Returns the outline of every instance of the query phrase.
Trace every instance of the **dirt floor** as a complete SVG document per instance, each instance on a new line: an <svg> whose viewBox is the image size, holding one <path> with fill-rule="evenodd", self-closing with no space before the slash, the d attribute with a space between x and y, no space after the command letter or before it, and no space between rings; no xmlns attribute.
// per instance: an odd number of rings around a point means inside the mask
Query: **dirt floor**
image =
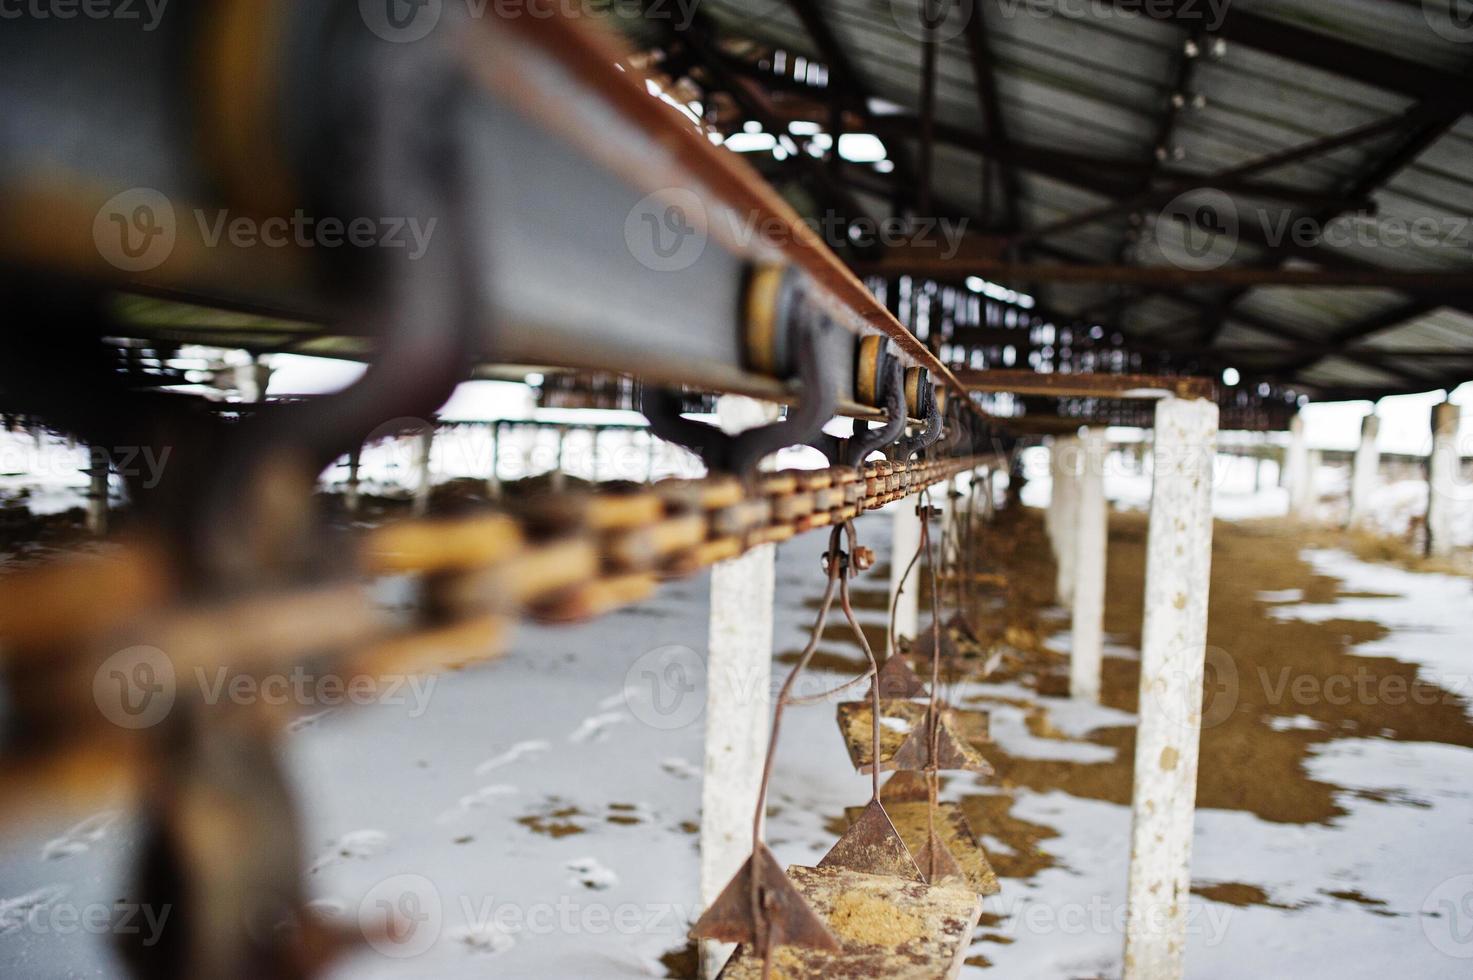
<svg viewBox="0 0 1473 980"><path fill-rule="evenodd" d="M1294 601L1323 602L1367 596L1338 591L1336 580L1317 575L1300 553L1306 548L1353 541L1355 553L1418 570L1448 571L1371 536L1351 538L1282 521L1218 523L1214 540L1198 798L1198 807L1246 811L1268 821L1302 825L1328 822L1344 812L1334 800L1341 788L1309 778L1304 767L1312 745L1337 739L1367 737L1473 747L1473 727L1464 698L1419 680L1417 665L1351 653L1351 647L1385 636L1386 627L1362 620L1309 621L1273 618L1265 593L1302 594ZM1044 695L1027 706L1029 732L1039 738L1058 738L1048 719L1049 695L1062 694L1064 658L1043 644L1068 621L1046 616L1053 603L1054 565L1038 512L1019 509L1000 517L981 549L981 571L1003 577L1005 587L984 587L972 615L989 651L1004 653L999 666L984 678L982 655L950 665L952 675L992 682L1016 681ZM1097 728L1087 740L1116 751L1111 762L1085 763L1012 757L996 744L987 750L1001 787L1048 791L1130 805L1134 727ZM1122 647L1139 648L1144 588L1145 515L1115 513L1111 518L1105 631ZM1054 831L1011 816L1011 794L966 796L962 803L973 826L1005 842L1012 853L998 853L992 861L1002 878L1028 878L1053 864L1043 844ZM1138 699L1139 661L1107 654L1103 672L1102 704L1134 714ZM1289 678L1303 688L1331 692L1346 679L1379 691L1405 691L1405 697L1365 699L1295 699L1286 688ZM1274 906L1261 889L1249 884L1219 883L1197 891L1218 901ZM1321 723L1318 728L1286 731L1282 721L1306 715ZM971 702L982 709L1003 699L977 696Z"/></svg>

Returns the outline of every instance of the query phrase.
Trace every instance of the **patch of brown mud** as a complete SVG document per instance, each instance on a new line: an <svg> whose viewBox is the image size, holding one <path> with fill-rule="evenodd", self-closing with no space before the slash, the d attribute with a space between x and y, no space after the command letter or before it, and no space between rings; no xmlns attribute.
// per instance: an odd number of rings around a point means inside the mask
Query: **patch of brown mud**
<svg viewBox="0 0 1473 980"><path fill-rule="evenodd" d="M557 798L549 798L537 811L517 818L516 822L537 834L544 835L557 839L584 833L586 829L578 820L590 816L576 806L568 804Z"/></svg>
<svg viewBox="0 0 1473 980"><path fill-rule="evenodd" d="M1473 731L1461 697L1432 691L1417 678L1417 666L1389 658L1353 656L1350 648L1388 635L1384 626L1361 620L1304 621L1274 618L1257 596L1261 591L1299 589L1308 603L1332 602L1339 596L1337 579L1315 574L1298 553L1311 542L1296 528L1278 521L1217 525L1214 540L1208 642L1216 651L1209 657L1198 791L1198 806L1249 811L1266 820L1288 823L1325 823L1342 812L1335 802L1336 786L1308 778L1304 765L1313 746L1346 737L1377 737L1473 746ZM1129 805L1135 735L1133 725L1096 730L1087 740L1115 750L1112 762L1091 763L1015 758L994 745L987 751L1003 788L1019 786L1042 792L1057 789L1078 796ZM1008 580L1009 621L1039 621L1052 600L1054 569L1039 515L1015 512L997 523L984 545L984 563ZM1112 514L1105 627L1115 640L1138 649L1143 606L1146 519L1139 514ZM1106 658L1101 699L1108 707L1136 711L1140 664L1134 659ZM990 680L1015 680L1037 689L1039 677L1057 671L1057 664L1027 660L1002 664ZM1274 730L1272 719L1306 716L1319 723L1315 729ZM1029 729L1048 738L1046 722L1030 711ZM983 817L973 825L991 830L993 825ZM1382 693L1362 699L1359 689ZM1343 704L1346 685L1353 695ZM990 548L1000 538L1007 546Z"/></svg>
<svg viewBox="0 0 1473 980"><path fill-rule="evenodd" d="M1420 544L1407 537L1395 537L1360 528L1350 530L1320 526L1297 528L1307 546L1338 548L1348 551L1363 561L1392 565L1414 572L1430 572L1458 575L1473 575L1473 556L1465 551L1446 557L1428 557ZM1263 520L1254 524L1286 526L1288 522Z"/></svg>
<svg viewBox="0 0 1473 980"><path fill-rule="evenodd" d="M1277 903L1272 901L1266 891L1258 886L1237 882L1222 882L1207 884L1194 884L1191 889L1192 893L1213 901L1238 907L1259 906L1284 910L1293 910L1302 906Z"/></svg>

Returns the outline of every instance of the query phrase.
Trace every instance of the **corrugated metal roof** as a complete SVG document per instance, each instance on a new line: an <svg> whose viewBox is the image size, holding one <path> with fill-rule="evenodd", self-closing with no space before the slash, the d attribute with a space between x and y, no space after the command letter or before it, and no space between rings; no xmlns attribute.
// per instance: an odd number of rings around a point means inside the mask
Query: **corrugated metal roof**
<svg viewBox="0 0 1473 980"><path fill-rule="evenodd" d="M1389 119L1417 107L1417 97L1462 99L1472 109L1473 33L1450 18L1450 0L1231 0L1221 42L1199 22L1169 22L1117 11L1110 1L975 0L995 66L998 99L1009 139L1021 147L1100 161L1100 166L1070 173L1040 174L1036 161L1016 164L1021 227L1035 230L1109 203L1111 188L1138 186L1147 168L1155 168L1157 189L1170 187L1170 173L1211 174ZM1283 240L1292 218L1329 217L1319 249L1335 267L1473 271L1473 120L1466 114L1371 188L1371 212L1342 218L1338 201L1399 151L1408 133L1389 133L1255 174L1249 180L1275 185L1272 195L1235 191L1239 241L1217 243L1218 257L1235 265L1272 267L1293 260L1261 245ZM1408 296L1382 289L1228 288L1197 287L1174 298L1162 290L1137 290L1119 309L1118 326L1129 334L1192 350L1204 345L1215 322L1217 347L1270 346L1271 330L1283 331L1278 343L1336 344L1337 337L1409 305ZM750 37L816 58L822 55L794 12L793 3L808 3L822 15L868 92L910 117L919 112L923 47L915 29L919 0L710 0L704 6L728 36ZM948 138L935 147L932 180L935 201L976 213L982 210L984 117L966 35L949 22L937 58L936 119ZM1153 206L1134 220L1124 213L1055 236L1033 254L1043 261L1163 263L1181 246L1181 227L1154 219ZM1309 359L1294 376L1326 387L1403 389L1416 378L1451 383L1473 376L1462 359L1448 358L1446 370L1422 357L1376 370L1362 355ZM1375 331L1364 342L1371 350L1439 346L1473 350L1473 294ZM1373 72L1359 62L1342 62L1229 29L1245 16L1313 33L1309 45L1355 44L1383 63ZM1109 309L1117 292L1101 285L1059 284L1032 290L1052 313L1067 318ZM1187 82L1162 155L1155 144L1184 62ZM1304 355L1252 355L1242 363L1258 370L1305 361ZM1424 80L1429 69L1463 77L1469 83L1429 93ZM889 138L890 152L914 164L920 154L917 139ZM1284 194L1313 195L1312 202L1290 206ZM1215 6L1198 0L1193 9L1215 12ZM1225 318L1214 308L1229 301Z"/></svg>

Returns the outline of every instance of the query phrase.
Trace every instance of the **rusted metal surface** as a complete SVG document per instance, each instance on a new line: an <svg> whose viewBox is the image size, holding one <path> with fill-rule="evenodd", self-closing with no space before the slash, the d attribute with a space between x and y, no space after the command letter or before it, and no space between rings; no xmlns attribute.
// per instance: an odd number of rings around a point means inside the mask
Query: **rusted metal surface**
<svg viewBox="0 0 1473 980"><path fill-rule="evenodd" d="M801 895L841 941L839 952L823 952L793 947L779 947L773 963L774 973L790 980L858 980L862 978L886 978L890 980L942 980L958 976L981 912L981 902L969 888L930 885L889 876L869 875L838 867L810 868L796 865L787 872ZM720 975L725 980L758 980L764 976L762 956L743 946Z"/></svg>
<svg viewBox="0 0 1473 980"><path fill-rule="evenodd" d="M1209 398L1215 396L1218 387L1210 380L1202 377L1099 373L1064 374L1002 369L991 369L983 371L958 371L957 377L970 391L1007 392L1022 396L1033 396L1103 398L1130 400L1155 400L1173 395L1185 398Z"/></svg>
<svg viewBox="0 0 1473 980"><path fill-rule="evenodd" d="M182 575L166 556L144 546L125 546L107 555L69 558L6 575L0 593L0 666L13 681L11 701L20 718L34 719L27 743L6 746L6 765L19 765L22 757L81 749L75 742L102 738L90 680L108 655L139 641L172 651L174 670L220 664L242 672L269 673L328 652L342 664L380 671L438 669L494 656L503 648L513 623L525 617L556 621L586 618L644 598L664 576L686 575L757 544L841 521L972 465L960 459L908 464L875 463L864 468L772 475L747 488L728 478L660 483L642 492L596 502L580 493L540 502L530 515L499 511L461 518L398 522L369 531L341 552L350 558L342 582L305 590L213 602L184 599L180 593ZM421 577L428 587L417 619L402 625L372 608L361 576L407 575ZM95 743L123 758L118 738ZM49 733L66 731L67 741L52 743ZM576 519L554 530L553 516ZM821 494L826 509L814 509Z"/></svg>
<svg viewBox="0 0 1473 980"><path fill-rule="evenodd" d="M660 165L648 168L597 136L586 124L594 105L559 103L541 96L497 58L477 59L472 67L499 93L523 100L525 110L601 159L625 178L654 192L676 185L701 187L709 196L708 208L721 208L782 227L781 255L812 281L814 296L843 327L860 334L877 332L889 337L908 364L925 367L935 379L965 398L962 386L923 341L904 327L769 183L738 155L715 146L685 117L648 95L643 72L629 65L629 51L613 37L586 22L563 16L508 18L496 26L516 42L547 53L580 83L588 100L626 125L634 128L659 149Z"/></svg>
<svg viewBox="0 0 1473 980"><path fill-rule="evenodd" d="M925 786L919 785L920 798L908 801L890 800L887 792L885 807L890 819L911 853L917 855L916 864L923 864L921 855L931 836L933 827L943 846L959 868L969 886L981 897L996 894L1001 890L997 876L958 804L940 801L933 812L925 797ZM861 818L863 808L846 808L846 817L854 822ZM898 772L891 782L907 774Z"/></svg>
<svg viewBox="0 0 1473 980"><path fill-rule="evenodd" d="M879 757L881 771L930 768L933 759L931 714L928 706L911 701L881 701L881 723L882 733ZM965 734L956 727L954 714L950 709L941 711L941 723L936 734L935 766L944 770L964 770L986 775L993 774L992 767L975 749ZM858 771L869 773L875 754L868 737L873 717L872 707L863 701L838 705L838 719L851 759Z"/></svg>

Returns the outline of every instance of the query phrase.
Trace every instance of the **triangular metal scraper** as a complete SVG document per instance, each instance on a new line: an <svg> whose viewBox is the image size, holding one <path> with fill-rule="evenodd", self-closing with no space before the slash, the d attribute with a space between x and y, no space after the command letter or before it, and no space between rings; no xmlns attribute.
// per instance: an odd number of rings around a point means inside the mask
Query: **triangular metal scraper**
<svg viewBox="0 0 1473 980"><path fill-rule="evenodd" d="M881 797L883 801L894 803L907 802L921 802L929 799L929 791L925 774L912 770L902 770L897 772L882 786Z"/></svg>
<svg viewBox="0 0 1473 980"><path fill-rule="evenodd" d="M865 873L898 877L920 882L924 879L903 840L879 801L875 800L868 805L819 863L818 867L842 867Z"/></svg>
<svg viewBox="0 0 1473 980"><path fill-rule="evenodd" d="M929 884L936 885L951 883L961 884L970 886L964 873L954 857L937 834L932 830L926 843L916 856L916 862Z"/></svg>
<svg viewBox="0 0 1473 980"><path fill-rule="evenodd" d="M953 725L949 711L942 710L937 742L937 756L934 767L938 770L966 770L990 776L994 771L991 765L977 753ZM917 770L932 768L930 730L934 718L929 709L920 724L916 725L892 758L892 768Z"/></svg>
<svg viewBox="0 0 1473 980"><path fill-rule="evenodd" d="M748 943L760 951L771 945L793 945L838 952L840 943L803 898L765 844L759 843L752 855L695 924L690 934L694 938L712 939L724 942ZM759 929L753 909L753 876L766 927Z"/></svg>
<svg viewBox="0 0 1473 980"><path fill-rule="evenodd" d="M878 685L880 699L907 699L929 697L929 691L910 665L905 656L897 652L888 658L877 674L872 686Z"/></svg>
<svg viewBox="0 0 1473 980"><path fill-rule="evenodd" d="M912 646L915 655L929 662L935 648L933 637L936 631L929 624L921 628ZM940 659L941 663L954 663L961 655L947 627L943 625L939 631Z"/></svg>
<svg viewBox="0 0 1473 980"><path fill-rule="evenodd" d="M975 643L981 643L980 638L968 619L959 611L948 618L943 625L943 631L952 630L965 636Z"/></svg>

